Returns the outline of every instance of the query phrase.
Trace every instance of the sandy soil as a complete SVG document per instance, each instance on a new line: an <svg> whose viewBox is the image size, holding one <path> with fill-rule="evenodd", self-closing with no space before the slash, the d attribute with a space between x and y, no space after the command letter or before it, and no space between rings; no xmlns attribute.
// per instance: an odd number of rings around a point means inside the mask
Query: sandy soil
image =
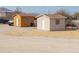
<svg viewBox="0 0 79 59"><path fill-rule="evenodd" d="M48 52L52 53L50 52L79 52L79 30L71 31L54 31L48 32L50 31L44 31L36 30L36 28L32 27L33 28L27 27L19 27L4 25L0 24L0 52L35 52L33 53L40 52L46 52L44 53Z"/></svg>

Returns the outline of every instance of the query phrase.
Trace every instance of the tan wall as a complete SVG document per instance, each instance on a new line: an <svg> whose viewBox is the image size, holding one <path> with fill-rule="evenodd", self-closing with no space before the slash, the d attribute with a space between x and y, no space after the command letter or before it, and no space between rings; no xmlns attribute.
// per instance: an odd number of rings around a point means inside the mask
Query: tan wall
<svg viewBox="0 0 79 59"><path fill-rule="evenodd" d="M6 17L6 13L4 12L0 12L0 17Z"/></svg>
<svg viewBox="0 0 79 59"><path fill-rule="evenodd" d="M58 24L57 26L56 21L55 19L51 20L50 21L50 30L65 30L65 19L60 19L60 24Z"/></svg>
<svg viewBox="0 0 79 59"><path fill-rule="evenodd" d="M65 30L65 19L60 19L60 24L58 25L56 25L56 20L54 19L49 20L51 19L47 16L42 16L44 17L39 17L37 20L37 29L43 30ZM42 26L43 28L42 21L43 19L45 21L44 25L45 23L45 28L43 29Z"/></svg>

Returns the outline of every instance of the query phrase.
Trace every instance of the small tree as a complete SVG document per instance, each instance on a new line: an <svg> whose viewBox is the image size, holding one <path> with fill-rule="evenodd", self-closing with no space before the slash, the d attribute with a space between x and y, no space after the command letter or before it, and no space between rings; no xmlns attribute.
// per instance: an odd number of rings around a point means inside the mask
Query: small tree
<svg viewBox="0 0 79 59"><path fill-rule="evenodd" d="M74 14L74 18L78 19L76 18L79 17L79 12L77 12Z"/></svg>
<svg viewBox="0 0 79 59"><path fill-rule="evenodd" d="M20 7L16 7L15 12L16 13L20 13L21 12L21 8Z"/></svg>
<svg viewBox="0 0 79 59"><path fill-rule="evenodd" d="M79 16L79 12L77 12L73 15L75 16Z"/></svg>
<svg viewBox="0 0 79 59"><path fill-rule="evenodd" d="M61 10L56 12L58 14L60 14L67 17L68 18L72 18L70 14L64 10Z"/></svg>

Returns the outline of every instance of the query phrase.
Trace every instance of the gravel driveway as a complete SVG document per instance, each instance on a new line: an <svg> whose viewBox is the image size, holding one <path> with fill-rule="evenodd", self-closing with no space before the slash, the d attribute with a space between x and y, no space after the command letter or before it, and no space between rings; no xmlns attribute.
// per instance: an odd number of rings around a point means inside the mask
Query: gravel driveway
<svg viewBox="0 0 79 59"><path fill-rule="evenodd" d="M51 37L41 36L34 36L36 35L32 36L32 34L31 36L27 36L28 35L31 35L30 34L26 32L27 34L26 36L20 36L16 36L8 35L7 32L12 33L14 33L11 31L14 31L18 33L18 34L19 35L19 33L20 33L22 29L23 32L26 28L12 27L7 26L9 25L0 25L0 29L1 27L0 32L0 52L11 52L9 53L14 52L12 53L17 52L21 52L25 53L28 52L32 52L37 53L38 52L42 52L47 53L45 52L49 53L48 52L50 53L55 52L63 52L61 53L66 52L79 52L79 39L77 39L71 38L73 39L65 38ZM32 29L28 28L29 31ZM18 30L19 32L16 31Z"/></svg>

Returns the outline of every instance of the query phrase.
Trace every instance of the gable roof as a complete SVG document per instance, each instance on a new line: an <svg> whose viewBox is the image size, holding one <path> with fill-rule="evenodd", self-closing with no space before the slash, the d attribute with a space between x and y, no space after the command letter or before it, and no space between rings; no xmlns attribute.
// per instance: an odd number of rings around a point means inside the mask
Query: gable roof
<svg viewBox="0 0 79 59"><path fill-rule="evenodd" d="M24 16L35 16L30 13L18 12L20 13L13 12L13 16L17 15Z"/></svg>
<svg viewBox="0 0 79 59"><path fill-rule="evenodd" d="M68 18L64 16L59 14L54 14L49 17L56 18Z"/></svg>
<svg viewBox="0 0 79 59"><path fill-rule="evenodd" d="M43 16L47 16L51 18L68 18L59 14L41 14L35 17L38 18Z"/></svg>

